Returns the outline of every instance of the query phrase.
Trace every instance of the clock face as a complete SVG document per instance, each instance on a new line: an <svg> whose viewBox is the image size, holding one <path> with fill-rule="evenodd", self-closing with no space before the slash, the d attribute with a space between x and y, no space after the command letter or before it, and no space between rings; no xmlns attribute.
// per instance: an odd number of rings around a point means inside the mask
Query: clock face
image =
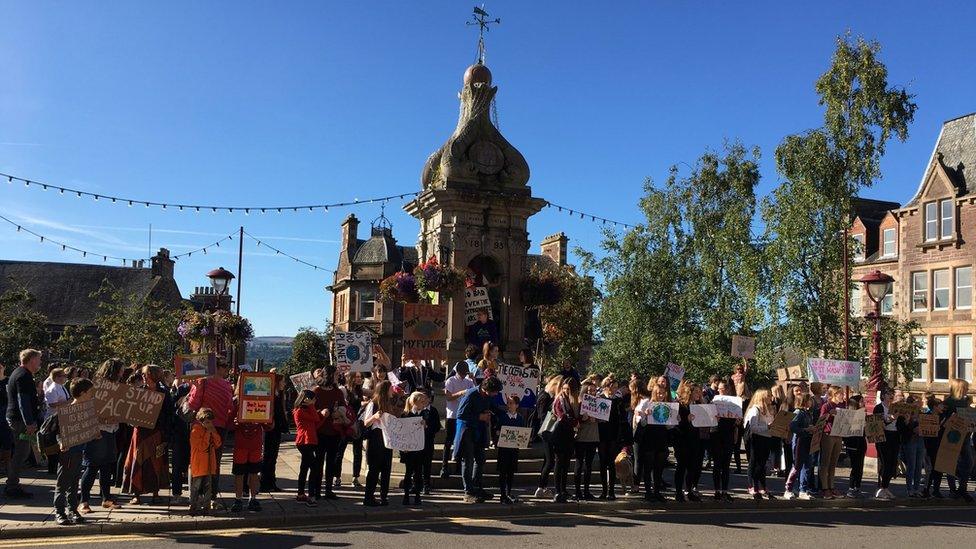
<svg viewBox="0 0 976 549"><path fill-rule="evenodd" d="M498 173L502 168L504 164L504 156L501 150L493 143L484 140L474 143L469 150L469 157L476 167L479 173L490 175Z"/></svg>

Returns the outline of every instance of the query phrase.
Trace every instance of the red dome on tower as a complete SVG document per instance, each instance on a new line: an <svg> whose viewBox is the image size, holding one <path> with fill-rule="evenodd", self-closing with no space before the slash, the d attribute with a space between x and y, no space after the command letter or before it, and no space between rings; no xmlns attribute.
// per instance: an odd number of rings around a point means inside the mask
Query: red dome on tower
<svg viewBox="0 0 976 549"><path fill-rule="evenodd" d="M492 76L490 71L484 64L477 63L468 67L465 72L463 78L463 84L466 85L476 83L481 83L490 85L492 81Z"/></svg>

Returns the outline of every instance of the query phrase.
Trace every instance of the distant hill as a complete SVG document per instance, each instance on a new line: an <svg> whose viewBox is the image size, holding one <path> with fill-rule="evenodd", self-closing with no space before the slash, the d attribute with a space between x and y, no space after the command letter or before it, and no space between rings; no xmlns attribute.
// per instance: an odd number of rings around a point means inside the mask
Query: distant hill
<svg viewBox="0 0 976 549"><path fill-rule="evenodd" d="M256 337L248 343L247 350L247 355L248 363L253 364L258 359L263 359L265 363L265 369L280 366L291 356L293 337L277 336L265 336L263 337Z"/></svg>

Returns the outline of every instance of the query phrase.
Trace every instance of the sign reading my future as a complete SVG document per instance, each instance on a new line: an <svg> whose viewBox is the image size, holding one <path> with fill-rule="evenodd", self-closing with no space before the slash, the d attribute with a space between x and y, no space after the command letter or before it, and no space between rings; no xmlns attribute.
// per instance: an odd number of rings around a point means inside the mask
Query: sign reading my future
<svg viewBox="0 0 976 549"><path fill-rule="evenodd" d="M856 361L835 360L818 358L807 358L807 369L810 381L824 383L841 386L858 387L860 383L861 363Z"/></svg>
<svg viewBox="0 0 976 549"><path fill-rule="evenodd" d="M442 304L437 305L414 303L404 303L403 308L403 358L410 360L440 360L446 356L447 322L447 306Z"/></svg>

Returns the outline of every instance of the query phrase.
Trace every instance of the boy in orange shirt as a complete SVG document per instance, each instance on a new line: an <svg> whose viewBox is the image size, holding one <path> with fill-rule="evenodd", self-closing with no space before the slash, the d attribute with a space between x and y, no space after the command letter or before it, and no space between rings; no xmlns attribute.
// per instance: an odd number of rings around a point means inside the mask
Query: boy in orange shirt
<svg viewBox="0 0 976 549"><path fill-rule="evenodd" d="M217 460L216 453L222 441L213 424L214 412L208 408L201 408L196 414L196 423L192 426L190 438L190 473L191 477L190 494L190 513L204 512L209 506L211 476L217 474Z"/></svg>

